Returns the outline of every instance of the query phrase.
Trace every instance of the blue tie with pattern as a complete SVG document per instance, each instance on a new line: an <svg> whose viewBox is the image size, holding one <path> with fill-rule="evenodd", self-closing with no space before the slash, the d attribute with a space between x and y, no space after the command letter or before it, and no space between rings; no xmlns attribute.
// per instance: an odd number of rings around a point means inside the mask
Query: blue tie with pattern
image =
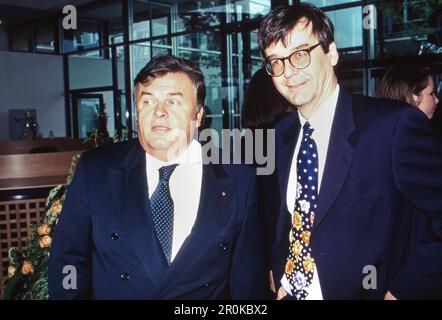
<svg viewBox="0 0 442 320"><path fill-rule="evenodd" d="M312 283L314 271L316 266L312 253L310 245L310 238L318 201L318 156L316 144L311 136L314 130L307 121L303 127L303 134L297 159L297 182L295 208L292 217L292 226L290 236L290 243L289 254L285 268L285 274L290 284L293 295L299 300L304 300L307 296L307 289Z"/></svg>
<svg viewBox="0 0 442 320"><path fill-rule="evenodd" d="M169 185L169 180L173 172L177 166L175 163L174 165L164 166L159 169L159 181L155 190L150 199L153 223L157 237L162 247L165 256L170 266L171 260L173 233L174 211L174 205L170 194Z"/></svg>

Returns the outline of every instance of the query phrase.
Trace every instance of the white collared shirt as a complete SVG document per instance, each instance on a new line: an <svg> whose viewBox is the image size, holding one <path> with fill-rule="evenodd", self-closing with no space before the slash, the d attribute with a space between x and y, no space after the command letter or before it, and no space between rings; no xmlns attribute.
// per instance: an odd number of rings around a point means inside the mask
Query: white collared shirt
<svg viewBox="0 0 442 320"><path fill-rule="evenodd" d="M188 147L178 158L171 162L164 162L153 157L146 152L146 166L148 190L150 199L159 182L159 167L175 164L179 164L171 175L169 182L170 193L174 204L174 216L173 237L171 258L172 262L180 248L191 231L196 219L199 205L202 181L202 150L201 146L196 140L192 140Z"/></svg>
<svg viewBox="0 0 442 320"><path fill-rule="evenodd" d="M336 108L339 92L339 85L337 85L333 93L308 120L308 121L313 129L312 137L316 144L318 153L318 190L320 190L322 179L331 132L331 129ZM286 202L288 210L292 216L295 206L297 182L297 156L300 148L303 126L307 120L298 112L299 117L301 124L301 130L296 145L291 165L289 178L287 188ZM308 294L305 300L322 300L323 298L318 275L317 268L315 268L312 283L307 290ZM290 284L284 274L281 280L281 284L288 293L291 294ZM315 253L312 252L314 259Z"/></svg>

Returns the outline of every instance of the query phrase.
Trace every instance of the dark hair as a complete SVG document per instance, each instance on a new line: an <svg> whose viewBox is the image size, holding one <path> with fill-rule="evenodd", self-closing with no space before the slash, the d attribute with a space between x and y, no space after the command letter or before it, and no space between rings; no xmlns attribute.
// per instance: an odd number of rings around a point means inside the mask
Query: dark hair
<svg viewBox="0 0 442 320"><path fill-rule="evenodd" d="M183 73L187 75L193 83L197 92L197 110L203 107L206 93L204 78L204 76L198 66L189 60L169 54L167 55L158 55L152 58L139 72L134 81L134 85L136 86L140 83L145 85L154 79L162 76L168 73Z"/></svg>
<svg viewBox="0 0 442 320"><path fill-rule="evenodd" d="M242 123L244 128L257 129L261 129L272 128L277 121L285 115L292 106L276 89L271 78L264 69L259 69L253 76L247 89L243 109Z"/></svg>
<svg viewBox="0 0 442 320"><path fill-rule="evenodd" d="M428 68L416 68L412 69L403 67L396 66L387 70L381 81L376 95L379 97L400 100L416 106L418 103L414 100L413 95L419 96L422 90L424 90L428 84L428 79L431 74L431 70Z"/></svg>
<svg viewBox="0 0 442 320"><path fill-rule="evenodd" d="M291 6L280 6L271 11L264 19L261 23L259 30L259 48L262 56L265 60L265 49L269 47L270 45L279 41L283 41L284 43L289 33L298 23L304 17L308 19L308 24L312 23L312 32L318 39L325 53L328 53L330 44L334 41L334 26L330 19L319 9L313 5L306 3L301 3Z"/></svg>

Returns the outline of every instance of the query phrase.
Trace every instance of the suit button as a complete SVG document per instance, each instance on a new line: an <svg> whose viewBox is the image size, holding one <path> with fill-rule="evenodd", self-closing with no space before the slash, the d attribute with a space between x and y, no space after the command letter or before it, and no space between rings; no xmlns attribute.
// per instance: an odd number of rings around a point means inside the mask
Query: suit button
<svg viewBox="0 0 442 320"><path fill-rule="evenodd" d="M117 240L119 237L118 233L115 232L111 234L111 239L113 240Z"/></svg>
<svg viewBox="0 0 442 320"><path fill-rule="evenodd" d="M127 279L128 281L130 277L128 273L125 272L120 275L121 280L126 281Z"/></svg>
<svg viewBox="0 0 442 320"><path fill-rule="evenodd" d="M219 249L223 251L226 251L228 247L227 246L226 244L222 243L220 244L219 245Z"/></svg>

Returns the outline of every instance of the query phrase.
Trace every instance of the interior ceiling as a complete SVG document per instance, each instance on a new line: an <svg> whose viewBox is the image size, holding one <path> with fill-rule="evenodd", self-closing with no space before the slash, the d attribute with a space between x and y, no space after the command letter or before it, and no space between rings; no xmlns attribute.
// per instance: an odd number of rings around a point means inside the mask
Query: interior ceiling
<svg viewBox="0 0 442 320"><path fill-rule="evenodd" d="M18 24L42 17L46 16L50 12L54 12L62 9L63 6L68 4L75 5L81 5L87 3L94 2L97 0L19 0L21 1L13 0L0 0L0 19L2 22L1 26L6 27Z"/></svg>

